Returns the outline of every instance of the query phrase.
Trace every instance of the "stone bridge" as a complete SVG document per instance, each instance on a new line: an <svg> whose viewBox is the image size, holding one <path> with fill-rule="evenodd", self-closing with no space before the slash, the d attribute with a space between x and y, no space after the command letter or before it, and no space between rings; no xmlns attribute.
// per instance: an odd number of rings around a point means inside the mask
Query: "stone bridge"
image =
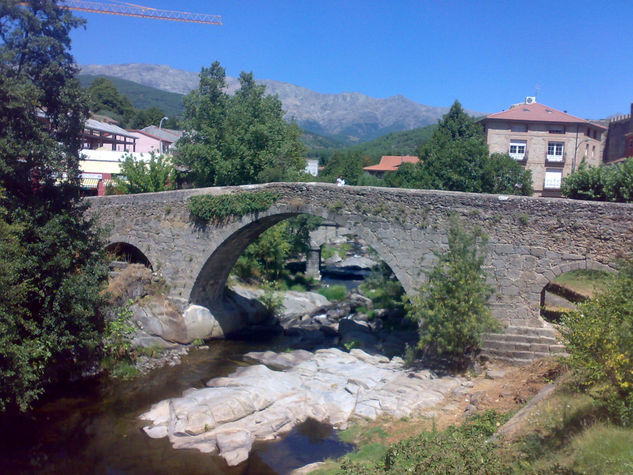
<svg viewBox="0 0 633 475"><path fill-rule="evenodd" d="M226 279L237 259L247 246L269 227L285 219L304 213L319 216L346 228L366 241L390 267L408 293L415 292L436 260L435 253L447 248L447 231L450 218L455 215L465 223L482 227L489 236L487 271L495 292L491 300L493 315L500 321L512 326L539 327L544 324L539 315L545 286L558 275L574 269L592 269L611 270L617 258L631 253L633 238L633 205L528 197L366 187L337 187L331 184L307 183L270 184L183 190L167 192L89 198L91 212L108 231L110 244L119 243L134 250L163 275L169 285L169 298L183 309L191 303L211 308L224 296ZM219 225L197 226L189 215L188 198L194 195L240 193L268 189L280 197L268 210L227 221Z"/></svg>

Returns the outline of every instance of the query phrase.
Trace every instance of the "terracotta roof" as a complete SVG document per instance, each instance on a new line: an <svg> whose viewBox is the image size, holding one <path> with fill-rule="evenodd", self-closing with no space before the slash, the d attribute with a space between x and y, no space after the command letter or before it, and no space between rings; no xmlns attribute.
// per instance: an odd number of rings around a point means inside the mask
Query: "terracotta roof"
<svg viewBox="0 0 633 475"><path fill-rule="evenodd" d="M405 163L415 163L419 162L419 158L415 156L382 156L379 164L365 167L363 169L367 171L396 171L401 164Z"/></svg>
<svg viewBox="0 0 633 475"><path fill-rule="evenodd" d="M519 104L507 110L486 116L485 119L513 120L525 122L540 122L565 123L584 124L606 129L606 127L590 122L586 120L557 110L540 103L533 103L529 104Z"/></svg>

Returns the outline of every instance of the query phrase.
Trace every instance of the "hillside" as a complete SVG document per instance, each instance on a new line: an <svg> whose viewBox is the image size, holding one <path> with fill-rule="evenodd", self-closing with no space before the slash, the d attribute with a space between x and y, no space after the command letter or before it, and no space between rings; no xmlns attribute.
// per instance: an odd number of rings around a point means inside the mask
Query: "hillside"
<svg viewBox="0 0 633 475"><path fill-rule="evenodd" d="M383 155L418 155L418 150L421 144L429 140L438 125L434 124L428 126L405 131L396 132L385 135L371 141L351 146L347 150L354 152L358 151L367 156L377 161Z"/></svg>
<svg viewBox="0 0 633 475"><path fill-rule="evenodd" d="M258 83L265 85L268 93L277 94L283 105L288 119L294 118L302 128L322 136L332 137L346 144L365 142L389 133L422 127L436 123L447 111L448 107L437 107L420 104L400 95L384 98L374 98L355 92L346 92L338 94L323 94L292 84L271 80L257 80ZM198 73L175 69L165 65L137 64L117 65L82 65L82 74L97 75L105 75L124 79L162 90L183 94L198 86ZM239 86L237 78L227 78L229 92L233 91Z"/></svg>
<svg viewBox="0 0 633 475"><path fill-rule="evenodd" d="M111 76L105 75L80 74L79 79L82 87L89 87L97 77L104 77L110 80L120 93L128 97L134 107L138 109L144 110L150 107L157 107L164 111L168 117L181 117L184 111L183 95L158 89L127 80Z"/></svg>

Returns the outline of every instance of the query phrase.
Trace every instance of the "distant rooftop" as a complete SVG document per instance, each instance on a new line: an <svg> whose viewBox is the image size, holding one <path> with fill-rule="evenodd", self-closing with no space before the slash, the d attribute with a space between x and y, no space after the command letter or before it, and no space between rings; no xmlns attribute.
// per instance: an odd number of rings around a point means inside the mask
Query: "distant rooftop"
<svg viewBox="0 0 633 475"><path fill-rule="evenodd" d="M592 125L604 129L606 127L552 108L543 104L534 102L530 103L523 103L514 105L510 109L500 112L492 114L486 116L485 119L502 120L508 120L526 122L544 122L567 123Z"/></svg>
<svg viewBox="0 0 633 475"><path fill-rule="evenodd" d="M363 169L370 172L376 172L397 171L400 165L404 163L415 163L419 162L419 158L415 156L382 156L379 164L365 167Z"/></svg>

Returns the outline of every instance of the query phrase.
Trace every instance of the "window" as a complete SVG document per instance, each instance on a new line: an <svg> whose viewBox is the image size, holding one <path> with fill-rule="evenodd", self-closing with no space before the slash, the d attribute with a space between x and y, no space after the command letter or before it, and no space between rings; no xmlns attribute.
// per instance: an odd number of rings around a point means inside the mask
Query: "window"
<svg viewBox="0 0 633 475"><path fill-rule="evenodd" d="M548 142L547 157L547 161L554 162L563 162L564 143L560 142Z"/></svg>
<svg viewBox="0 0 633 475"><path fill-rule="evenodd" d="M516 140L512 140L510 144L509 150L509 154L514 160L521 161L525 159L526 147L526 141Z"/></svg>
<svg viewBox="0 0 633 475"><path fill-rule="evenodd" d="M563 134L565 133L565 129L564 126L560 125L550 125L548 130L550 134Z"/></svg>
<svg viewBox="0 0 633 475"><path fill-rule="evenodd" d="M523 132L527 132L527 124L513 124L515 123L511 124L511 131L520 133Z"/></svg>
<svg viewBox="0 0 633 475"><path fill-rule="evenodd" d="M562 178L562 170L546 170L545 177L544 185L544 189L555 190L559 190L561 186Z"/></svg>

